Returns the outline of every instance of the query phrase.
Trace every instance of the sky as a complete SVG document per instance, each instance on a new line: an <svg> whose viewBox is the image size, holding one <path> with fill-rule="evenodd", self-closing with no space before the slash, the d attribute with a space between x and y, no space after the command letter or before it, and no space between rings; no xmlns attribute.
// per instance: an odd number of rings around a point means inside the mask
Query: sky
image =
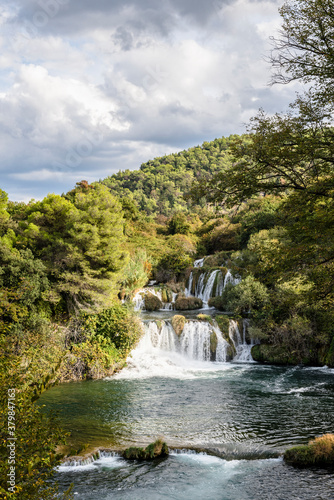
<svg viewBox="0 0 334 500"><path fill-rule="evenodd" d="M138 169L142 163L155 157L179 151L219 137L243 133L250 118L255 115L260 107L269 113L284 111L293 99L295 86L269 86L271 68L266 59L270 52L270 36L277 34L281 21L278 10L282 0L7 0L3 0L0 7L0 161L1 188L8 193L11 200L28 202L31 198L40 199L52 192L60 194L69 190L80 180L96 181L121 170Z"/></svg>

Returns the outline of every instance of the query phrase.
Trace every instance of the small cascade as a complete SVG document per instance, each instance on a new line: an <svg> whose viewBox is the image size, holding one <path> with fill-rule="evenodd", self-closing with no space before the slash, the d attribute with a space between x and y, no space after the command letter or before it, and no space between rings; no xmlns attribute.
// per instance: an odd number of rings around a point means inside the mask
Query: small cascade
<svg viewBox="0 0 334 500"><path fill-rule="evenodd" d="M188 284L188 285L185 289L185 296L187 297L191 296L192 285L193 281L193 274L192 271L189 277Z"/></svg>
<svg viewBox="0 0 334 500"><path fill-rule="evenodd" d="M214 359L219 362L226 362L228 343L224 338L216 322L212 324L207 321L193 320L188 320L185 324L181 334L177 335L174 330L171 321L167 320L161 321L148 321L143 323L144 327L145 333L136 350L143 352L164 351L176 353L187 359L199 361L210 361Z"/></svg>
<svg viewBox="0 0 334 500"><path fill-rule="evenodd" d="M194 261L193 267L198 268L203 267L204 262L205 258L206 257L199 259Z"/></svg>
<svg viewBox="0 0 334 500"><path fill-rule="evenodd" d="M233 361L238 362L254 362L251 353L252 348L255 343L254 339L250 339L250 343L247 342L246 336L248 325L248 320L243 320L243 332L242 336L241 336L238 324L235 320L230 320L229 329L229 336L234 346L236 353L235 358L234 356Z"/></svg>
<svg viewBox="0 0 334 500"><path fill-rule="evenodd" d="M144 310L145 306L145 304L144 297L145 293L143 293L143 290L140 290L134 295L133 300L134 306L134 310L137 311Z"/></svg>
<svg viewBox="0 0 334 500"><path fill-rule="evenodd" d="M204 304L207 304L212 295L213 288L216 276L218 272L220 271L216 270L212 272L211 272L205 285L203 282L202 288L197 296L202 299ZM205 276L205 274L201 274L201 279L203 275L203 279Z"/></svg>
<svg viewBox="0 0 334 500"><path fill-rule="evenodd" d="M224 364L227 360L227 349L229 346L228 342L224 339L222 333L219 328L217 324L215 323L213 327L213 331L215 332L217 338L216 359L217 362L224 362Z"/></svg>
<svg viewBox="0 0 334 500"><path fill-rule="evenodd" d="M161 291L156 289L152 287L153 288L144 288L138 291L134 296L132 300L134 304L134 310L137 311L145 310L145 294L151 294L157 297L162 303L161 310L174 310L174 304L176 299L177 293L172 292L172 298L171 302L164 302L162 299L162 295Z"/></svg>
<svg viewBox="0 0 334 500"><path fill-rule="evenodd" d="M79 457L68 458L62 462L58 469L69 468L81 467L93 464L98 461L103 459L114 458L123 458L120 452L102 450L98 450L97 452L86 457L81 458Z"/></svg>
<svg viewBox="0 0 334 500"><path fill-rule="evenodd" d="M191 271L185 291L186 297L194 296L202 299L205 308L206 307L210 298L222 295L223 291L228 283L235 285L240 284L241 279L233 276L230 270L228 270L224 278L222 271L218 269L205 271L207 270L204 269L200 271L198 269L202 267L205 259L206 258L195 260L193 267L196 268L192 271ZM194 286L195 275L198 278Z"/></svg>
<svg viewBox="0 0 334 500"><path fill-rule="evenodd" d="M230 270L228 270L225 276L224 283L224 289L228 283L231 283L232 285L236 285L240 283L241 281L241 279L233 276Z"/></svg>

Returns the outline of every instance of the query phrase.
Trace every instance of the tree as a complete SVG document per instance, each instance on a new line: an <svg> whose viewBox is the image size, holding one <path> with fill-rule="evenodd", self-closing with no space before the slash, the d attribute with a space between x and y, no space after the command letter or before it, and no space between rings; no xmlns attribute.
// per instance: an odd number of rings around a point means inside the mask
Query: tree
<svg viewBox="0 0 334 500"><path fill-rule="evenodd" d="M324 104L329 99L333 102L334 92L333 78L334 72L334 40L333 36L334 24L334 5L333 0L288 0L279 10L283 23L278 37L272 37L274 47L270 58L274 71L271 83L288 83L294 80L300 80L306 83L315 82L316 87L312 89Z"/></svg>
<svg viewBox="0 0 334 500"><path fill-rule="evenodd" d="M124 223L121 205L105 186L100 185L92 186L82 182L77 184L76 188L69 193L68 197L50 194L40 202L32 203L28 206L26 219L19 222L18 237L17 244L31 249L36 257L44 263L52 287L55 303L62 301L69 313L83 306L90 307L110 299L112 294L116 294L116 286L120 272L127 260L123 245L125 238L123 233Z"/></svg>

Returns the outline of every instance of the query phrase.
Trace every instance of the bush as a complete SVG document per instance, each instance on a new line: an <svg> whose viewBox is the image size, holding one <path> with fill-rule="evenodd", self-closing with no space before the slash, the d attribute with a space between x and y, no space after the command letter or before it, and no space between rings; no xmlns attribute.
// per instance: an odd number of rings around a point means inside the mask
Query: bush
<svg viewBox="0 0 334 500"><path fill-rule="evenodd" d="M259 281L250 275L238 284L234 286L232 285L227 285L222 295L222 299L219 304L226 308L222 310L228 310L240 315L248 315L251 311L254 315L254 311L262 311L264 307L269 301L269 295L266 287Z"/></svg>
<svg viewBox="0 0 334 500"><path fill-rule="evenodd" d="M202 300L196 297L184 297L180 296L182 297L178 297L175 303L175 309L178 310L193 310L202 308L203 304Z"/></svg>
<svg viewBox="0 0 334 500"><path fill-rule="evenodd" d="M163 305L161 301L158 297L151 293L147 293L144 297L145 309L148 311L156 311L162 308L162 304Z"/></svg>
<svg viewBox="0 0 334 500"><path fill-rule="evenodd" d="M169 220L168 225L168 234L172 235L179 234L184 234L184 235L188 234L189 230L190 230L190 226L184 213L177 213L173 215L173 217Z"/></svg>
<svg viewBox="0 0 334 500"><path fill-rule="evenodd" d="M166 443L159 439L149 445L144 449L140 447L131 447L127 449L123 452L123 457L128 460L137 460L141 461L152 460L158 457L165 457L169 455L169 451L168 447Z"/></svg>
<svg viewBox="0 0 334 500"><path fill-rule="evenodd" d="M325 434L310 441L308 445L298 446L287 450L284 454L284 459L288 464L301 467L306 467L318 465L319 466L334 467L334 434Z"/></svg>
<svg viewBox="0 0 334 500"><path fill-rule="evenodd" d="M214 307L222 311L227 311L227 306L225 297L221 296L216 296L218 297L213 297L209 299L208 303L209 307Z"/></svg>

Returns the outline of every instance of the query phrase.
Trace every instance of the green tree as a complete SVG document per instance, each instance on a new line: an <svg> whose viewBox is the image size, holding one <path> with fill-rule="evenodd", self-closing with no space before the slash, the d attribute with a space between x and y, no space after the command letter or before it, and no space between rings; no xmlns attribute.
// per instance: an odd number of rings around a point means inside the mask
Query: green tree
<svg viewBox="0 0 334 500"><path fill-rule="evenodd" d="M334 21L334 5L332 0L288 0L280 9L280 13L283 20L282 26L278 37L272 37L274 47L270 58L274 71L272 83L288 83L294 80L300 80L305 83L315 83L311 90L325 103L329 99L333 104L334 90L333 84L334 64L334 41L333 37Z"/></svg>

